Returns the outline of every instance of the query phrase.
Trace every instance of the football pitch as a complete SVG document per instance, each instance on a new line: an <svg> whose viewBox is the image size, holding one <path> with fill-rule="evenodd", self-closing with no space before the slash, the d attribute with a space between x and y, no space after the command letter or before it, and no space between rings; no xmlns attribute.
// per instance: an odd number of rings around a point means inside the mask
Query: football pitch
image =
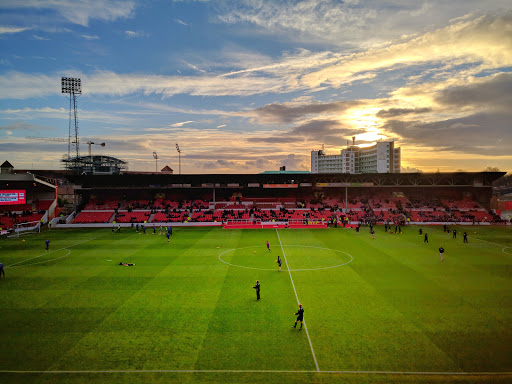
<svg viewBox="0 0 512 384"><path fill-rule="evenodd" d="M0 241L0 262L4 263L6 278L0 281L0 382L75 383L167 383L171 382L244 383L341 383L512 382L512 228L480 227L457 227L457 240L438 227L423 226L430 238L427 245L416 227L405 227L402 234L388 234L378 225L373 240L364 226L358 235L352 228L228 230L217 228L175 228L168 244L166 236L147 229L147 235L123 228L121 233L111 233L111 229L54 230ZM293 329L299 302L304 306L305 327ZM255 282L261 282L261 300L256 301ZM468 231L469 244L462 243L463 231ZM444 262L439 257L438 247L445 247ZM278 272L277 255L282 258L282 271ZM44 251L47 238L50 242L50 251ZM126 267L119 263L136 263Z"/></svg>

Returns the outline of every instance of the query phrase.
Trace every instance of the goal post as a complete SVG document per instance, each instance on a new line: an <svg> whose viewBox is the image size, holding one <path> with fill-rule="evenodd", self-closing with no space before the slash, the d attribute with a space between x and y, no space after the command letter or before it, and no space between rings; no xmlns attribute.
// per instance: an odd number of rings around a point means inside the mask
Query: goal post
<svg viewBox="0 0 512 384"><path fill-rule="evenodd" d="M39 221L31 221L33 222L28 222L15 224L13 236L18 237L25 234L32 233L39 233L41 229L41 222Z"/></svg>

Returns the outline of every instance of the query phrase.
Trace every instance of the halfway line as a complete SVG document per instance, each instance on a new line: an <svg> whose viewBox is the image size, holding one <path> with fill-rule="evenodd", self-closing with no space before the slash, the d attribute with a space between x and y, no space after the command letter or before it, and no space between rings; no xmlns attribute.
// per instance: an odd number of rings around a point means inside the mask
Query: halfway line
<svg viewBox="0 0 512 384"><path fill-rule="evenodd" d="M293 288L297 300L297 304L301 304L300 303L296 290L291 273L286 257L282 243L277 229L276 227L276 233L278 237L282 251L283 255L289 274ZM303 320L304 327L306 332L310 347L317 371L318 372L320 372L319 366L316 357L312 344L307 327L305 320Z"/></svg>

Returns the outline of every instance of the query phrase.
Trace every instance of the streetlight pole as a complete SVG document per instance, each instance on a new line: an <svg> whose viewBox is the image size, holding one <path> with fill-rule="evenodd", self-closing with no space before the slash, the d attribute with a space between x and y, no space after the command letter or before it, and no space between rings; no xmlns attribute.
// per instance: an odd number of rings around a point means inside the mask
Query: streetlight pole
<svg viewBox="0 0 512 384"><path fill-rule="evenodd" d="M154 158L156 163L155 164L155 172L158 172L158 156L156 152L153 152L153 156Z"/></svg>
<svg viewBox="0 0 512 384"><path fill-rule="evenodd" d="M179 173L181 176L181 151L179 146L177 142L176 144L176 148L179 155Z"/></svg>

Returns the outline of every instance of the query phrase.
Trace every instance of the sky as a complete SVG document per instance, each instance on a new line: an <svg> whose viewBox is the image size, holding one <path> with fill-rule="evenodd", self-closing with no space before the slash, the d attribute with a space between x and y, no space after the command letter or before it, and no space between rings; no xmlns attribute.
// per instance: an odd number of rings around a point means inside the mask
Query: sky
<svg viewBox="0 0 512 384"><path fill-rule="evenodd" d="M69 99L61 91L61 76L82 78L82 95L78 98L79 154L88 155L87 140L106 145L91 145L92 154L112 155L128 162L130 171L154 171L168 165L178 174L179 160L176 144L181 148L181 173L257 173L285 166L287 170L310 171L311 150L324 149L327 154L338 154L355 135L355 144L368 145L378 140L392 140L402 149L402 172L425 172L480 171L489 166L512 172L512 3L508 0L358 0L274 1L252 0L187 1L87 0L1 0L0 5L0 162L7 160L17 169L60 169L68 150Z"/></svg>

